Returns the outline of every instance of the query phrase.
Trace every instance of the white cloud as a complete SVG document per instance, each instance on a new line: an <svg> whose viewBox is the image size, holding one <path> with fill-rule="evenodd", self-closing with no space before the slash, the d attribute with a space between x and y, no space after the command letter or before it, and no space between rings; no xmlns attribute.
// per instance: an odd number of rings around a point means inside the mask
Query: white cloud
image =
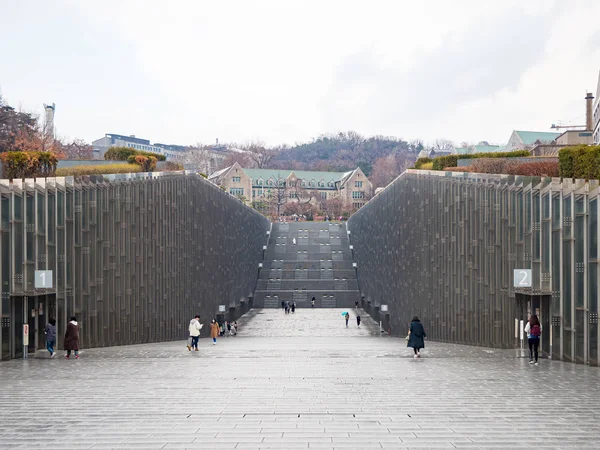
<svg viewBox="0 0 600 450"><path fill-rule="evenodd" d="M219 2L107 1L61 3L40 16L47 27L30 26L31 9L9 9L7 21L19 24L16 30L53 43L52 49L35 48L30 58L52 51L58 63L46 62L53 76L29 76L26 83L18 79L30 66L24 61L0 61L0 69L12 74L1 82L5 97L28 104L56 101L58 127L69 135L94 139L108 132L132 133L162 142L182 143L243 140L257 137L271 143L302 141L324 132L351 129L367 134L384 134L429 140L442 136L458 141L506 141L512 129L545 128L558 119L568 120L583 113L582 92L596 84L599 37L590 18L599 16L599 7L592 1L570 2L567 8L557 1L505 2L458 1L453 2L343 1L223 1ZM66 39L48 38L51 30L71 37L72 44Z"/></svg>

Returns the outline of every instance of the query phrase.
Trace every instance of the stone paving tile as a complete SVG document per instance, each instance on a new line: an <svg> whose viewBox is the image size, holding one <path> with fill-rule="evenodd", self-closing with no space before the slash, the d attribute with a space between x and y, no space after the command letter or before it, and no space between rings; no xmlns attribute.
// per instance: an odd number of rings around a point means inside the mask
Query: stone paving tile
<svg viewBox="0 0 600 450"><path fill-rule="evenodd" d="M377 326L364 315L360 331L354 324L346 329L340 310L298 309L295 315L285 315L279 310L258 310L240 319L241 329L238 337L219 339L216 346L202 338L200 352L187 352L185 341L123 347L83 350L81 360L48 359L42 351L37 358L0 363L0 449L20 448L29 449L185 448L286 449L309 448L328 449L495 448L512 449L525 448L564 449L597 448L600 441L600 369L544 359L539 367L531 367L520 351L497 350L427 342L422 360L413 359L403 340L379 335Z"/></svg>

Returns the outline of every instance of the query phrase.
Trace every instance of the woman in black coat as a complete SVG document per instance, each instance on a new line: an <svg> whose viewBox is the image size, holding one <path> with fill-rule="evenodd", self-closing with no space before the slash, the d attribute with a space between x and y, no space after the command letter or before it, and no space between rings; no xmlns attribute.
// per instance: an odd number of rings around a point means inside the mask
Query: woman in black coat
<svg viewBox="0 0 600 450"><path fill-rule="evenodd" d="M410 347L414 349L414 358L420 358L420 349L424 348L424 339L426 336L423 325L422 325L417 316L412 319L408 333L407 339L408 339L407 347Z"/></svg>

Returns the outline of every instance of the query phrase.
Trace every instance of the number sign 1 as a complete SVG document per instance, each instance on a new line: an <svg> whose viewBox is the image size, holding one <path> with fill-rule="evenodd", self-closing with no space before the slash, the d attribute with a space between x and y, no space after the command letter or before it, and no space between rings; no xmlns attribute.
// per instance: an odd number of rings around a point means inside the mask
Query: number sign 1
<svg viewBox="0 0 600 450"><path fill-rule="evenodd" d="M532 280L531 269L514 269L514 287L519 288L532 287Z"/></svg>

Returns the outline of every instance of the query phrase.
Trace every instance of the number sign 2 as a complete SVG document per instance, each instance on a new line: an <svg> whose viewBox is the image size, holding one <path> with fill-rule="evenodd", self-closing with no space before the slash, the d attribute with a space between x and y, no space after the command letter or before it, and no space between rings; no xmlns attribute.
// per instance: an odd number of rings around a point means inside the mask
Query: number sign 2
<svg viewBox="0 0 600 450"><path fill-rule="evenodd" d="M514 287L519 288L532 287L532 280L531 269L514 269Z"/></svg>

